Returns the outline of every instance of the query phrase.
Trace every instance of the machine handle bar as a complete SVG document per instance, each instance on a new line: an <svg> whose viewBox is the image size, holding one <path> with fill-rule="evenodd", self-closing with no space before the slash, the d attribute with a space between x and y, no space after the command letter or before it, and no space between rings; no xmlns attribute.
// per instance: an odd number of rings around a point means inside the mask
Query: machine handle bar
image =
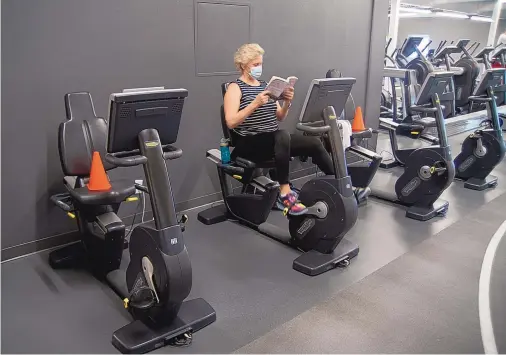
<svg viewBox="0 0 506 355"><path fill-rule="evenodd" d="M146 164L148 159L144 156L140 154L140 149L130 151L126 152L112 153L107 153L105 157L106 161L113 165L123 167L128 167ZM170 145L171 144L162 146L162 152L164 160L171 160L176 159L181 157L183 153L181 149Z"/></svg>
<svg viewBox="0 0 506 355"><path fill-rule="evenodd" d="M301 131L309 133L325 133L329 131L330 131L330 126L327 125L321 126L316 127L310 126L306 124L301 123L297 123L296 128Z"/></svg>

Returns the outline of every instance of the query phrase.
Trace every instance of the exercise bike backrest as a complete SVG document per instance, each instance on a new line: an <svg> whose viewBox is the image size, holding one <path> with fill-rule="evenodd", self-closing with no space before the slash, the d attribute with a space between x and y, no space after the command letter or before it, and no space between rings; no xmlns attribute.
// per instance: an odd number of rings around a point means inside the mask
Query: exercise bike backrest
<svg viewBox="0 0 506 355"><path fill-rule="evenodd" d="M229 141L229 146L231 147L235 147L235 145L237 138L237 134L233 130L229 129L226 123L224 107L222 103L220 112L221 116L221 122L224 138L228 139ZM223 99L225 95L229 85L230 85L230 82L226 82L221 84L222 94Z"/></svg>
<svg viewBox="0 0 506 355"><path fill-rule="evenodd" d="M98 151L103 159L106 153L107 128L107 122L102 118L96 115L91 95L87 92L67 93L64 98L65 102L66 116L67 120L59 125L58 140L58 146L61 164L63 172L66 176L76 176L79 178L87 178L90 172L92 156L94 151ZM106 171L115 167L103 160Z"/></svg>

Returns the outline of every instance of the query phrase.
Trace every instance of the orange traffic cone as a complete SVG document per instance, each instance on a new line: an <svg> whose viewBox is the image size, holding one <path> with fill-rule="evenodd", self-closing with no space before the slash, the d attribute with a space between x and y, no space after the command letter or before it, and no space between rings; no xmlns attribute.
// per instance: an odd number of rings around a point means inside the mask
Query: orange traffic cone
<svg viewBox="0 0 506 355"><path fill-rule="evenodd" d="M86 185L90 191L106 191L111 189L111 185L103 165L100 155L98 151L94 151L92 158L91 170L90 175L89 184Z"/></svg>
<svg viewBox="0 0 506 355"><path fill-rule="evenodd" d="M354 119L352 123L352 131L355 132L363 131L366 129L365 126L363 118L362 110L360 106L358 106L355 111L355 114Z"/></svg>

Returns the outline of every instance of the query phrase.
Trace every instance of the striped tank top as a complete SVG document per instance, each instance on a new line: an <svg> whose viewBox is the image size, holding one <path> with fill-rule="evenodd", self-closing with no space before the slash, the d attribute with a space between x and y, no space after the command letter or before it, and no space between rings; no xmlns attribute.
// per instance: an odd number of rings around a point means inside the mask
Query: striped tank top
<svg viewBox="0 0 506 355"><path fill-rule="evenodd" d="M241 136L249 136L261 133L277 131L278 129L278 122L276 116L277 105L275 101L269 101L269 102L259 107L238 126L233 130ZM236 81L241 91L240 105L239 110L246 108L256 97L260 93L265 90L267 83L264 81L260 81L260 86L252 86L247 84L238 78Z"/></svg>

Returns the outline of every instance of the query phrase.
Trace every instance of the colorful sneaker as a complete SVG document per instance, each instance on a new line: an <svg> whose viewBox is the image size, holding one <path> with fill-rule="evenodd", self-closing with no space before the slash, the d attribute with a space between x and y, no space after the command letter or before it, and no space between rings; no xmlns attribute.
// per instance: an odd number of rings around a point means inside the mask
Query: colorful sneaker
<svg viewBox="0 0 506 355"><path fill-rule="evenodd" d="M296 188L291 182L289 183L291 191L298 197L300 193L300 189Z"/></svg>
<svg viewBox="0 0 506 355"><path fill-rule="evenodd" d="M284 196L279 195L276 202L276 207L284 212L284 214L297 215L301 215L307 213L307 208L303 204L297 201L297 196L292 190L292 192Z"/></svg>

